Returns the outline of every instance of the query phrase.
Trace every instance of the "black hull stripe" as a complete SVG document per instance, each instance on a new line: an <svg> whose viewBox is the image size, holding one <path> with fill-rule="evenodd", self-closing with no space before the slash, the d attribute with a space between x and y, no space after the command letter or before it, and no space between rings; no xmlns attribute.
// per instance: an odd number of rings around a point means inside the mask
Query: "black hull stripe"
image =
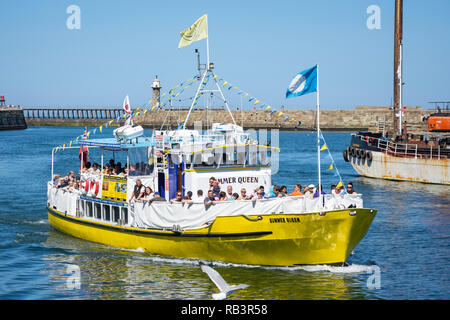
<svg viewBox="0 0 450 320"><path fill-rule="evenodd" d="M75 223L92 226L98 228L117 231L127 233L156 236L165 237L177 236L188 237L222 238L223 237L251 237L268 235L272 234L272 231L249 232L247 233L228 233L194 234L186 234L179 232L164 233L152 231L133 229L129 229L115 226L111 225L107 225L99 224L94 222L82 220L78 220L71 217L58 212L49 207L47 207L48 212L52 215L59 218Z"/></svg>

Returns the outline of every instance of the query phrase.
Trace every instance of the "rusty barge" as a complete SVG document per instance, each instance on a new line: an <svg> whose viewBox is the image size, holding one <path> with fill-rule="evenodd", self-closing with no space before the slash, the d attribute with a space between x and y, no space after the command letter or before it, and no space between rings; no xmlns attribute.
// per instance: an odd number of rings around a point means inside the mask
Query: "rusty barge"
<svg viewBox="0 0 450 320"><path fill-rule="evenodd" d="M431 114L428 118L428 132L416 133L407 133L405 109L402 105L402 30L403 0L396 0L395 7L394 63L394 74L393 83L394 87L393 126L390 131L376 132L361 131L356 134L352 134L350 144L343 152L344 160L351 163L356 172L360 175L375 178L450 185L449 165L450 161L450 112L437 109L437 113Z"/></svg>

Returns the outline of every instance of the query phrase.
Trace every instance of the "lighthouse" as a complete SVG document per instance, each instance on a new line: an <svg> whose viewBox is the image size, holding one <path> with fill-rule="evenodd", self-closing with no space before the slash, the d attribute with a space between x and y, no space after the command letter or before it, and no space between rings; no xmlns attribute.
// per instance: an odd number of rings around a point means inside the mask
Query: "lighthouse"
<svg viewBox="0 0 450 320"><path fill-rule="evenodd" d="M160 100L160 93L161 85L157 75L153 81L152 86L151 86L153 90L152 99L152 108L156 106L159 106Z"/></svg>

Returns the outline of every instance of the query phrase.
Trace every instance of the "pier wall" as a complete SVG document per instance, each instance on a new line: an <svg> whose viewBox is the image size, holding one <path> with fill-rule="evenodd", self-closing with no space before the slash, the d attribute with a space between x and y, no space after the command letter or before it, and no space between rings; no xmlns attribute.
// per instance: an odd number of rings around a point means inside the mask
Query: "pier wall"
<svg viewBox="0 0 450 320"><path fill-rule="evenodd" d="M0 130L19 130L27 128L27 124L24 117L23 110L19 108L10 106L0 106Z"/></svg>
<svg viewBox="0 0 450 320"><path fill-rule="evenodd" d="M320 124L323 131L343 131L376 130L385 123L386 127L393 127L392 112L387 106L358 106L354 109L338 110L321 110ZM259 129L263 128L270 129L278 128L280 130L311 130L315 127L316 119L316 110L283 110L280 117L278 111L272 114L268 111L256 110L237 111L233 110L232 113L237 125L243 125L246 129L250 128ZM141 125L146 128L159 128L164 123L174 128L185 119L189 110L176 110L168 112L168 110L157 110L134 118L135 124ZM60 126L99 126L109 121L104 119L59 119L37 118L33 119L27 118L28 125ZM201 110L193 110L188 121L188 127L192 127L195 121L201 121L203 125L215 122L233 122L227 110ZM427 113L432 113L432 110L424 110L420 107L406 107L406 120L408 124L408 131L427 131L427 123L422 121L422 117ZM286 115L290 116L288 120L284 121ZM124 124L122 119L119 124ZM114 121L113 126L118 124ZM291 118L296 119L291 122Z"/></svg>

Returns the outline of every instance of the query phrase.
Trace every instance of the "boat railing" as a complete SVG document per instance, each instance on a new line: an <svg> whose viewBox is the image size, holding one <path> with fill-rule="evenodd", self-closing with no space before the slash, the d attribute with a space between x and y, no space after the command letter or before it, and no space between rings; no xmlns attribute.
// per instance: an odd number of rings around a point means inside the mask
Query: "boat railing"
<svg viewBox="0 0 450 320"><path fill-rule="evenodd" d="M355 134L351 134L361 140L366 142L368 146L375 147L389 155L397 157L414 158L436 159L441 160L442 158L446 159L447 157L446 152L443 152L444 149L438 144L434 146L431 144L425 148L419 148L417 143L406 144L393 141L389 139L383 138L379 138Z"/></svg>

